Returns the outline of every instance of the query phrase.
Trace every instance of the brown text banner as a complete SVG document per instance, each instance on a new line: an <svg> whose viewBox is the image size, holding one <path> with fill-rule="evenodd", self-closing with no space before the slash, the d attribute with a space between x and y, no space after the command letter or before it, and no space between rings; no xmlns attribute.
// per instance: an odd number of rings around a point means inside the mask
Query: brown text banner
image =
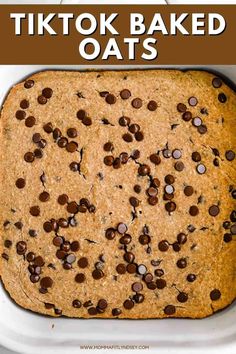
<svg viewBox="0 0 236 354"><path fill-rule="evenodd" d="M236 64L236 57L234 53L234 46L236 35L236 5L197 5L179 5L175 6L145 5L54 5L0 5L0 64L78 64L82 65L95 64L128 65L187 64Z"/></svg>

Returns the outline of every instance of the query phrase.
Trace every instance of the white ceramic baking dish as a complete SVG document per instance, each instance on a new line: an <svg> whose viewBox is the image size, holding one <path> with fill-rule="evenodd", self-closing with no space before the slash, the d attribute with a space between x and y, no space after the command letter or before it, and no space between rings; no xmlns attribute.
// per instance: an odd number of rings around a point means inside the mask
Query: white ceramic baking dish
<svg viewBox="0 0 236 354"><path fill-rule="evenodd" d="M0 344L17 352L28 354L43 354L58 353L69 354L85 352L81 345L99 346L97 351L101 353L109 351L101 346L113 346L112 353L121 353L131 352L130 347L120 350L114 346L136 346L135 352L145 353L145 349L138 349L139 346L149 346L148 353L173 353L177 354L184 353L218 353L222 350L224 354L236 354L236 302L224 310L208 318L199 320L181 319L147 320L111 320L93 319L85 320L81 319L51 318L38 315L22 309L12 302L0 285ZM10 87L36 71L51 69L80 70L86 67L74 66L38 66L0 66L0 104L2 103ZM234 66L219 66L195 67L218 72L227 77L236 84L236 65ZM119 66L118 69L125 69L134 68L127 66L123 67ZM117 68L104 66L101 69L112 69ZM188 66L177 66L181 69L188 69ZM102 67L90 66L86 68L100 68Z"/></svg>

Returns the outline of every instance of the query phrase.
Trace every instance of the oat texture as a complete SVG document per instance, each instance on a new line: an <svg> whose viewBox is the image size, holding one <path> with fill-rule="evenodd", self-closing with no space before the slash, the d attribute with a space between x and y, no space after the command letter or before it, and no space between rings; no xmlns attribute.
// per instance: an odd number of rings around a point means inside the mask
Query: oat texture
<svg viewBox="0 0 236 354"><path fill-rule="evenodd" d="M0 274L4 287L17 304L32 311L52 316L116 318L148 318L181 317L200 318L210 315L232 303L236 295L236 186L235 182L236 118L236 94L227 84L210 73L197 71L146 70L142 71L94 72L66 72L54 71L38 73L12 88L3 106L0 123L1 195L1 216Z"/></svg>

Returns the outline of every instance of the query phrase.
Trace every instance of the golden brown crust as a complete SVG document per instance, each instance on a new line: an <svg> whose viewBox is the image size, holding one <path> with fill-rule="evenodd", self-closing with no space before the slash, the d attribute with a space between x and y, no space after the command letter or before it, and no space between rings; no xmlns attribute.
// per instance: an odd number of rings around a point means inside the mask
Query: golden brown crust
<svg viewBox="0 0 236 354"><path fill-rule="evenodd" d="M26 89L23 83L16 85L10 92L3 106L0 125L1 145L1 240L0 250L4 257L0 261L2 281L10 296L21 306L33 311L53 316L64 315L70 317L112 317L112 309L118 308L122 311L118 318L205 317L230 304L236 297L235 265L236 241L233 233L235 202L231 192L235 189L235 159L228 161L225 155L226 151L235 151L236 143L235 127L236 95L224 82L218 89L212 86L213 75L205 72L191 71L184 73L172 70L112 72L41 72L28 79L34 80L33 88ZM43 224L51 219L67 218L72 215L56 201L62 193L68 194L69 202L87 198L96 208L95 212L76 213L77 226L59 229L56 234L64 236L67 241L79 241L80 249L71 253L77 257L70 270L63 269L63 262L56 257L56 251L60 248L53 244L54 232L45 232ZM146 265L147 272L153 274L153 283L161 287L165 284L160 279L167 281L163 289L149 289L141 275L127 273L119 275L115 269L118 264L128 264L123 258L125 252L119 241L122 235L115 231L115 239L109 240L104 236L107 228L116 228L119 223L125 223L133 240L127 246L127 250L135 255L134 263ZM45 132L42 127L48 122L60 129L64 137L79 144L77 151L71 153L59 147L52 135ZM131 123L139 125L144 137L143 141L137 141L132 133L133 141L129 144L121 137L129 130L119 125L119 118L124 115L131 118ZM45 263L42 267L39 282L30 282L29 262L24 257L30 252L34 252L36 256L42 256ZM171 173L175 178L173 200L177 209L170 214L165 210L167 201L163 199L163 191L166 185L164 178ZM38 133L48 142L43 151L43 157L27 164L24 159L25 153L34 151L37 147L32 141L33 133ZM131 158L118 169L104 164L104 156L111 155L116 158L124 151L130 156L136 148L142 153L136 161ZM176 106L183 102L194 117L200 117L208 132L202 135L191 121L184 121ZM138 292L144 295L144 301L127 310L123 305L124 301L136 295L131 286L138 281L144 288ZM25 126L26 119L19 120L14 117L22 100L29 100L30 106L24 109L26 117L35 116L36 124L30 128ZM153 177L161 180L158 189L158 203L153 206L148 203L147 191ZM38 103L38 97L46 87L53 89L52 97L43 105ZM53 283L46 294L39 293L40 281L46 277L52 278ZM138 241L145 225L149 227L150 245L143 245ZM86 127L76 114L82 108L92 120L92 125ZM167 144L171 152L180 150L182 155L180 159L162 157ZM181 232L187 234L187 241L175 252L177 235ZM105 299L108 305L103 313L93 313L99 299ZM27 252L22 256L15 251L19 240L27 243ZM146 163L150 168L150 176L140 176L137 168ZM78 298L82 304L90 300L94 305L74 309L72 302ZM97 280L91 275L98 261L98 268L102 267L103 277ZM99 92L109 91L117 99L114 104L106 103L107 96ZM88 257L89 266L81 269L76 262L82 257ZM71 161L80 161L80 172L73 172L69 167ZM159 152L161 163L156 165L150 161L150 155ZM67 128L77 128L78 137L72 138L67 136ZM50 201L43 202L38 199L43 190L50 194ZM32 206L40 206L40 216L32 216L29 211ZM183 191L186 184L194 187L194 193L187 197ZM142 107L137 109L131 105L134 98L142 98ZM84 273L86 281L78 284L74 279L77 273ZM20 189L15 186L17 178L25 178L26 186ZM125 89L131 90L131 98L121 99L120 92ZM110 152L105 152L103 146L109 140L115 148ZM200 152L201 162L194 162L191 157L193 152ZM139 204L134 210L129 201L130 197L138 198ZM207 168L206 173L200 175L196 170L199 163ZM175 264L183 257L186 261L186 268L180 268ZM187 274L196 274L196 279L193 283L186 280ZM194 107L188 103L189 97L196 97L198 102ZM181 161L184 165L184 171L177 171L174 166ZM141 193L135 193L133 188L137 183L142 187ZM154 273L155 269L163 269L164 275L158 277ZM47 179L44 185L39 177L44 173ZM230 230L223 227L223 221L229 221ZM147 108L149 101L155 101L152 105L154 112ZM22 229L16 228L15 223L21 221L23 225ZM29 236L29 230L36 230L37 236ZM214 205L210 213L220 212L217 216L209 215L209 208ZM10 248L6 247L6 239L13 243ZM45 303L55 305L50 308L45 308ZM153 261L162 261L154 267ZM104 124L104 117L111 124ZM166 246L168 251L158 249ZM169 242L160 244L164 239ZM135 211L138 217L131 215Z"/></svg>

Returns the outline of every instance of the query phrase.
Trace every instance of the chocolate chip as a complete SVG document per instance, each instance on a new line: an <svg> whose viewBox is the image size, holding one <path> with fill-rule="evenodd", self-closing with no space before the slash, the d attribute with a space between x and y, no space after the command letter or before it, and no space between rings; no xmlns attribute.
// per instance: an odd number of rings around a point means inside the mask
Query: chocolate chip
<svg viewBox="0 0 236 354"><path fill-rule="evenodd" d="M158 249L162 252L166 252L169 248L169 244L167 240L163 240L161 241L160 241L158 245Z"/></svg>
<svg viewBox="0 0 236 354"><path fill-rule="evenodd" d="M114 157L111 155L107 155L109 156L105 156L103 162L104 160L104 164L108 166L112 166L114 161Z"/></svg>
<svg viewBox="0 0 236 354"><path fill-rule="evenodd" d="M81 257L78 261L77 263L79 267L83 269L87 267L88 265L88 259L85 257Z"/></svg>
<svg viewBox="0 0 236 354"><path fill-rule="evenodd" d="M29 101L25 99L20 102L20 107L23 109L27 109L29 106Z"/></svg>
<svg viewBox="0 0 236 354"><path fill-rule="evenodd" d="M176 206L175 202L167 202L165 205L165 207L166 211L171 212L175 211L176 207Z"/></svg>
<svg viewBox="0 0 236 354"><path fill-rule="evenodd" d="M65 137L60 137L57 141L58 146L61 148L65 148L66 147L68 143L68 139Z"/></svg>
<svg viewBox="0 0 236 354"><path fill-rule="evenodd" d="M202 125L202 121L200 117L194 117L192 120L192 122L193 126L198 127L200 127Z"/></svg>
<svg viewBox="0 0 236 354"><path fill-rule="evenodd" d="M185 303L188 299L188 294L187 294L184 292L180 292L177 297L177 300L181 303Z"/></svg>
<svg viewBox="0 0 236 354"><path fill-rule="evenodd" d="M204 174L206 172L206 168L205 165L201 164L198 164L196 168L197 172L200 174Z"/></svg>
<svg viewBox="0 0 236 354"><path fill-rule="evenodd" d="M214 79L213 77L212 84L214 88L220 88L222 85L222 80L220 78L216 77Z"/></svg>
<svg viewBox="0 0 236 354"><path fill-rule="evenodd" d="M138 109L142 107L142 100L140 98L137 98L133 99L131 103L133 108Z"/></svg>
<svg viewBox="0 0 236 354"><path fill-rule="evenodd" d="M236 222L236 210L233 210L230 215L230 219L232 222Z"/></svg>
<svg viewBox="0 0 236 354"><path fill-rule="evenodd" d="M138 170L138 174L141 176L145 176L150 174L150 167L148 165L144 164L140 166L139 166Z"/></svg>
<svg viewBox="0 0 236 354"><path fill-rule="evenodd" d="M71 162L69 166L71 171L75 172L79 171L79 163L75 162L72 162L72 164Z"/></svg>
<svg viewBox="0 0 236 354"><path fill-rule="evenodd" d="M48 221L46 221L43 225L44 230L47 232L52 232L50 231L54 230L53 223Z"/></svg>
<svg viewBox="0 0 236 354"><path fill-rule="evenodd" d="M133 296L133 300L138 304L138 303L142 303L144 300L144 295L139 293L137 293Z"/></svg>
<svg viewBox="0 0 236 354"><path fill-rule="evenodd" d="M72 305L74 308L81 308L82 304L81 303L78 299L74 299L76 300L73 300Z"/></svg>
<svg viewBox="0 0 236 354"><path fill-rule="evenodd" d="M78 208L78 204L74 201L69 203L68 202L67 208L67 212L72 214L76 214L79 210Z"/></svg>
<svg viewBox="0 0 236 354"><path fill-rule="evenodd" d="M232 235L236 235L236 224L234 224L230 227L230 231Z"/></svg>
<svg viewBox="0 0 236 354"><path fill-rule="evenodd" d="M120 97L125 100L129 98L131 96L131 92L127 89L123 89L120 93Z"/></svg>
<svg viewBox="0 0 236 354"><path fill-rule="evenodd" d="M182 154L180 150L178 149L176 149L172 151L172 156L174 159L178 159L181 158Z"/></svg>
<svg viewBox="0 0 236 354"><path fill-rule="evenodd" d="M170 158L172 155L170 150L166 148L166 149L163 150L162 153L165 159L166 158Z"/></svg>
<svg viewBox="0 0 236 354"><path fill-rule="evenodd" d="M103 147L104 151L109 152L113 150L114 148L113 144L110 142L106 142L108 143L105 143Z"/></svg>
<svg viewBox="0 0 236 354"><path fill-rule="evenodd" d="M157 287L156 283L153 281L152 281L148 283L147 284L148 289L153 290L155 290Z"/></svg>
<svg viewBox="0 0 236 354"><path fill-rule="evenodd" d="M140 282L136 282L132 284L132 289L134 292L138 292L142 291L143 287L142 283Z"/></svg>
<svg viewBox="0 0 236 354"><path fill-rule="evenodd" d="M184 167L184 165L182 161L179 161L174 164L174 168L179 172L183 171Z"/></svg>
<svg viewBox="0 0 236 354"><path fill-rule="evenodd" d="M62 245L61 246L61 250L66 251L64 252L69 252L70 250L70 242L68 241L64 241Z"/></svg>
<svg viewBox="0 0 236 354"><path fill-rule="evenodd" d="M41 256L37 256L34 261L34 265L40 267L44 266L45 263L43 258Z"/></svg>
<svg viewBox="0 0 236 354"><path fill-rule="evenodd" d="M76 252L79 250L80 246L79 242L77 241L73 241L70 246L71 251Z"/></svg>
<svg viewBox="0 0 236 354"><path fill-rule="evenodd" d="M164 275L164 271L161 269L156 269L154 273L155 273L156 276L160 277Z"/></svg>
<svg viewBox="0 0 236 354"><path fill-rule="evenodd" d="M157 279L156 282L157 289L164 289L166 286L166 281L163 279Z"/></svg>
<svg viewBox="0 0 236 354"><path fill-rule="evenodd" d="M231 242L232 240L232 235L228 233L224 234L224 237L223 238L225 243Z"/></svg>
<svg viewBox="0 0 236 354"><path fill-rule="evenodd" d="M164 313L167 315L171 315L175 314L176 310L175 306L173 305L167 305L164 309Z"/></svg>
<svg viewBox="0 0 236 354"><path fill-rule="evenodd" d="M175 181L175 177L173 175L167 174L169 175L166 175L164 179L167 184L173 184Z"/></svg>
<svg viewBox="0 0 236 354"><path fill-rule="evenodd" d="M38 96L38 100L37 98L39 104L44 105L47 103L47 98L42 95Z"/></svg>
<svg viewBox="0 0 236 354"><path fill-rule="evenodd" d="M189 213L191 216L195 216L199 214L199 210L197 206L194 205L189 208Z"/></svg>
<svg viewBox="0 0 236 354"><path fill-rule="evenodd" d="M58 199L58 203L61 205L65 205L68 201L69 198L68 197L66 194L63 194L59 196Z"/></svg>
<svg viewBox="0 0 236 354"><path fill-rule="evenodd" d="M117 273L120 274L125 274L126 272L126 268L125 264L118 264L116 268Z"/></svg>
<svg viewBox="0 0 236 354"><path fill-rule="evenodd" d="M150 273L148 273L144 275L143 280L147 283L148 283L152 282L153 278L153 275Z"/></svg>
<svg viewBox="0 0 236 354"><path fill-rule="evenodd" d="M194 190L192 186L186 186L184 189L184 194L187 196L191 196L194 192Z"/></svg>
<svg viewBox="0 0 236 354"><path fill-rule="evenodd" d="M7 262L9 260L9 256L5 253L1 253L3 254L1 255L3 259L5 259Z"/></svg>
<svg viewBox="0 0 236 354"><path fill-rule="evenodd" d="M96 269L94 271L93 269L92 275L95 280L97 280L101 279L104 275L102 270Z"/></svg>
<svg viewBox="0 0 236 354"><path fill-rule="evenodd" d="M66 150L71 153L75 152L78 148L78 144L74 141L69 142L66 146Z"/></svg>
<svg viewBox="0 0 236 354"><path fill-rule="evenodd" d="M187 266L187 262L185 258L182 258L178 260L176 264L178 268L182 269L186 267Z"/></svg>
<svg viewBox="0 0 236 354"><path fill-rule="evenodd" d="M187 235L183 233L179 233L177 236L177 240L179 244L185 244L187 240Z"/></svg>
<svg viewBox="0 0 236 354"><path fill-rule="evenodd" d="M201 156L199 152L193 152L192 155L192 159L194 162L198 162L201 161Z"/></svg>
<svg viewBox="0 0 236 354"><path fill-rule="evenodd" d="M227 100L227 98L225 94L223 93L219 93L218 98L218 99L220 103L225 103Z"/></svg>
<svg viewBox="0 0 236 354"><path fill-rule="evenodd" d="M197 129L200 134L205 134L207 132L207 128L205 124L204 126L203 124L199 126L198 125Z"/></svg>
<svg viewBox="0 0 236 354"><path fill-rule="evenodd" d="M32 237L37 237L38 234L36 230L32 229L29 230L29 235Z"/></svg>
<svg viewBox="0 0 236 354"><path fill-rule="evenodd" d="M173 249L175 252L179 252L181 249L181 248L178 242L174 242L172 245Z"/></svg>
<svg viewBox="0 0 236 354"><path fill-rule="evenodd" d="M14 226L19 230L21 230L23 227L23 223L19 221L15 223L14 222Z"/></svg>
<svg viewBox="0 0 236 354"><path fill-rule="evenodd" d="M74 263L76 259L75 255L72 253L70 254L69 254L65 257L65 261L70 264Z"/></svg>
<svg viewBox="0 0 236 354"><path fill-rule="evenodd" d="M51 88L44 88L42 91L42 95L46 98L48 99L52 97L53 91Z"/></svg>
<svg viewBox="0 0 236 354"><path fill-rule="evenodd" d="M138 131L139 133L140 127L138 124L131 124L129 127L129 131L133 134L137 133Z"/></svg>
<svg viewBox="0 0 236 354"><path fill-rule="evenodd" d="M217 289L215 289L210 292L210 297L212 301L216 301L220 299L221 295L221 292Z"/></svg>
<svg viewBox="0 0 236 354"><path fill-rule="evenodd" d="M43 153L41 149L35 149L34 152L34 156L37 158L42 158L43 157Z"/></svg>
<svg viewBox="0 0 236 354"><path fill-rule="evenodd" d="M110 94L110 93L106 95L105 100L108 104L113 105L111 104L115 104L116 100L116 97L112 94Z"/></svg>
<svg viewBox="0 0 236 354"><path fill-rule="evenodd" d="M16 111L15 115L16 119L20 120L24 120L26 116L26 112L21 110L17 110L19 111Z"/></svg>
<svg viewBox="0 0 236 354"><path fill-rule="evenodd" d="M90 117L86 117L82 119L82 121L83 125L87 126L87 127L91 125L92 125L92 119Z"/></svg>
<svg viewBox="0 0 236 354"><path fill-rule="evenodd" d="M54 313L59 316L62 315L62 310L58 309L54 309Z"/></svg>
<svg viewBox="0 0 236 354"><path fill-rule="evenodd" d="M125 309L129 310L133 308L134 306L134 302L132 300L128 299L124 301L123 305Z"/></svg>
<svg viewBox="0 0 236 354"><path fill-rule="evenodd" d="M104 310L107 308L108 304L106 300L105 299L101 299L99 300L97 305L99 309Z"/></svg>
<svg viewBox="0 0 236 354"><path fill-rule="evenodd" d="M24 160L29 163L33 162L34 160L34 154L31 152L27 152L24 156Z"/></svg>
<svg viewBox="0 0 236 354"><path fill-rule="evenodd" d="M41 279L40 282L41 287L47 289L47 288L51 288L53 284L53 280L49 277L45 277Z"/></svg>
<svg viewBox="0 0 236 354"><path fill-rule="evenodd" d="M53 238L53 244L58 247L60 247L63 243L64 242L63 237L59 236L57 236Z"/></svg>
<svg viewBox="0 0 236 354"><path fill-rule="evenodd" d="M142 275L146 274L147 270L146 266L142 264L141 263L138 267L137 272L138 270L138 274Z"/></svg>
<svg viewBox="0 0 236 354"><path fill-rule="evenodd" d="M106 230L105 235L108 240L111 240L115 238L115 229L111 228L110 228Z"/></svg>
<svg viewBox="0 0 236 354"><path fill-rule="evenodd" d="M133 141L133 138L131 134L127 133L125 133L125 135L124 133L122 137L125 142L129 142L128 143Z"/></svg>
<svg viewBox="0 0 236 354"><path fill-rule="evenodd" d="M39 199L41 202L47 202L50 198L50 196L48 192L45 191L41 193L40 192Z"/></svg>
<svg viewBox="0 0 236 354"><path fill-rule="evenodd" d="M39 206L33 206L29 209L31 210L29 210L31 215L36 217L40 215L40 210Z"/></svg>
<svg viewBox="0 0 236 354"><path fill-rule="evenodd" d="M198 102L197 98L192 96L192 98L191 96L188 100L189 105L192 106L196 106Z"/></svg>
<svg viewBox="0 0 236 354"><path fill-rule="evenodd" d="M75 277L75 281L78 283L83 283L85 280L85 275L82 273L78 273Z"/></svg>
<svg viewBox="0 0 236 354"><path fill-rule="evenodd" d="M25 241L21 241L17 242L16 246L16 250L19 255L22 255L26 253L27 249L27 245Z"/></svg>
<svg viewBox="0 0 236 354"><path fill-rule="evenodd" d="M187 277L187 281L190 282L194 282L196 279L196 275L194 274L188 274Z"/></svg>
<svg viewBox="0 0 236 354"><path fill-rule="evenodd" d="M26 82L25 80L24 87L27 89L29 89L33 87L34 85L34 81L32 80L27 80Z"/></svg>
<svg viewBox="0 0 236 354"><path fill-rule="evenodd" d="M44 131L49 134L53 132L53 127L51 122L48 123L43 126Z"/></svg>
<svg viewBox="0 0 236 354"><path fill-rule="evenodd" d="M233 161L235 158L235 152L231 150L227 150L229 151L226 151L225 156L228 161Z"/></svg>
<svg viewBox="0 0 236 354"><path fill-rule="evenodd" d="M123 234L125 234L127 230L127 228L126 224L122 223L120 223L117 225L117 229L118 233Z"/></svg>
<svg viewBox="0 0 236 354"><path fill-rule="evenodd" d="M151 111L155 111L157 108L157 102L153 100L149 101L149 102L147 106L148 110Z"/></svg>
<svg viewBox="0 0 236 354"><path fill-rule="evenodd" d="M132 159L137 160L140 156L140 151L138 150L134 150L131 155Z"/></svg>
<svg viewBox="0 0 236 354"><path fill-rule="evenodd" d="M139 241L142 245L146 245L146 244L150 243L151 239L149 235L146 235L144 234L139 236Z"/></svg>
<svg viewBox="0 0 236 354"><path fill-rule="evenodd" d="M220 211L218 206L216 205L212 205L209 209L208 211L210 215L214 217L218 215Z"/></svg>
<svg viewBox="0 0 236 354"><path fill-rule="evenodd" d="M119 316L122 312L119 308L113 308L112 310L112 314L115 318L115 316Z"/></svg>
<svg viewBox="0 0 236 354"><path fill-rule="evenodd" d="M124 127L129 125L130 123L130 118L128 117L122 116L119 120L119 125Z"/></svg>
<svg viewBox="0 0 236 354"><path fill-rule="evenodd" d="M40 279L41 278L37 275L32 274L31 276L30 274L30 281L33 283L37 283Z"/></svg>
<svg viewBox="0 0 236 354"><path fill-rule="evenodd" d="M147 194L151 197L155 197L157 195L158 191L157 189L153 187L149 187L147 190Z"/></svg>
<svg viewBox="0 0 236 354"><path fill-rule="evenodd" d="M133 262L135 258L134 254L131 252L125 252L124 256L124 260L128 263L133 263Z"/></svg>
<svg viewBox="0 0 236 354"><path fill-rule="evenodd" d="M26 183L24 178L18 178L15 183L16 187L19 189L23 189L25 187Z"/></svg>
<svg viewBox="0 0 236 354"><path fill-rule="evenodd" d="M10 240L5 240L4 243L4 247L9 248L11 248L12 244L12 241Z"/></svg>
<svg viewBox="0 0 236 354"><path fill-rule="evenodd" d="M135 197L131 197L130 196L129 201L132 207L133 206L135 208L139 206L139 200Z"/></svg>
<svg viewBox="0 0 236 354"><path fill-rule="evenodd" d="M135 274L137 271L137 265L134 263L129 263L126 267L127 272L130 274Z"/></svg>
<svg viewBox="0 0 236 354"><path fill-rule="evenodd" d="M153 154L151 155L150 156L150 160L153 164L158 165L161 163L161 159L159 155L157 154Z"/></svg>
<svg viewBox="0 0 236 354"><path fill-rule="evenodd" d="M120 161L122 164L126 164L128 161L129 157L128 153L124 152L122 153L121 153L119 157Z"/></svg>
<svg viewBox="0 0 236 354"><path fill-rule="evenodd" d="M186 112L187 108L185 104L181 103L178 103L177 107L177 111L181 113L182 113Z"/></svg>
<svg viewBox="0 0 236 354"><path fill-rule="evenodd" d="M132 238L129 234L125 234L125 235L121 237L119 241L121 244L125 244L126 245L130 243L132 239Z"/></svg>
<svg viewBox="0 0 236 354"><path fill-rule="evenodd" d="M189 111L187 111L183 113L182 118L184 121L190 121L192 118L192 113Z"/></svg>
<svg viewBox="0 0 236 354"><path fill-rule="evenodd" d="M113 168L116 169L120 168L121 167L121 163L120 158L115 158L113 162Z"/></svg>

